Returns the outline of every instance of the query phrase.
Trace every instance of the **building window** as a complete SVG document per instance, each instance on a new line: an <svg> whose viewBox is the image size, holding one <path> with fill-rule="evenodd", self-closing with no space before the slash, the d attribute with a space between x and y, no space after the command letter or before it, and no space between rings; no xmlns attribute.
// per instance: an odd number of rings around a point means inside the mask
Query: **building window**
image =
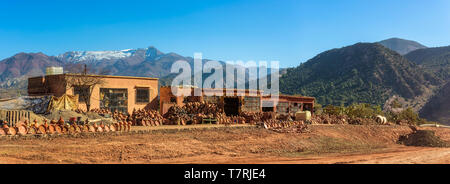
<svg viewBox="0 0 450 184"><path fill-rule="evenodd" d="M176 103L176 97L171 97L170 100L171 103Z"/></svg>
<svg viewBox="0 0 450 184"><path fill-rule="evenodd" d="M86 101L90 99L90 87L88 86L75 86L74 89L74 95L78 95L79 97L78 96L78 101L81 102L85 103Z"/></svg>
<svg viewBox="0 0 450 184"><path fill-rule="evenodd" d="M148 103L149 101L150 96L150 92L149 88L137 88L136 91L136 103Z"/></svg>
<svg viewBox="0 0 450 184"><path fill-rule="evenodd" d="M127 89L107 88L100 88L100 108L103 109L108 109L113 112L117 111L120 112L127 113L128 107L128 91Z"/></svg>
<svg viewBox="0 0 450 184"><path fill-rule="evenodd" d="M260 111L260 98L258 97L246 97L248 96L244 97L244 103L243 110L246 111L252 112L256 112Z"/></svg>
<svg viewBox="0 0 450 184"><path fill-rule="evenodd" d="M294 102L293 107L290 108L290 112L292 113L296 113L296 112L300 111L300 107L299 103L295 103Z"/></svg>
<svg viewBox="0 0 450 184"><path fill-rule="evenodd" d="M289 113L289 103L287 102L279 102L277 105L276 109L278 113Z"/></svg>

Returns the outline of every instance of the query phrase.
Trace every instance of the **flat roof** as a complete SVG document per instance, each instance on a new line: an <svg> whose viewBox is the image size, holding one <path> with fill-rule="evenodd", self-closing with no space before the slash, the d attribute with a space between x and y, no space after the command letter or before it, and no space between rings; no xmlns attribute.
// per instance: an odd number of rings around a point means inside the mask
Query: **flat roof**
<svg viewBox="0 0 450 184"><path fill-rule="evenodd" d="M273 95L273 96L284 99L302 99L315 100L315 97L303 96L296 96L290 95L281 94L277 95ZM269 95L265 95L267 96L262 96L263 98L264 101L266 99L267 100L271 98L271 96Z"/></svg>
<svg viewBox="0 0 450 184"><path fill-rule="evenodd" d="M89 74L84 76L87 76L95 77L110 78L116 78L131 79L135 79L152 80L157 80L160 78L145 77L127 76L122 76L104 75L99 75L98 75ZM58 76L63 75L78 76L85 75L81 74L66 73L64 74L48 75L44 75L47 76ZM32 78L39 78L44 77L42 76L39 76L35 77L29 77Z"/></svg>
<svg viewBox="0 0 450 184"><path fill-rule="evenodd" d="M263 90L250 89L246 89L228 88L220 88L216 89L212 88L203 88L203 91L209 92L212 91L219 91L224 90L222 91L229 90L233 90L236 92L242 91L247 92L251 92L249 91L263 93ZM315 100L315 97L293 95L279 94L277 95L273 95L273 96L285 99L291 99L300 100L304 99L311 100ZM261 96L263 100L272 97L269 95L263 95ZM189 89L189 88L194 89L199 89L201 88L197 88L188 86L186 88L186 86L183 88ZM161 86L161 88L171 88L171 86ZM179 86L177 87L182 88L184 87Z"/></svg>
<svg viewBox="0 0 450 184"><path fill-rule="evenodd" d="M176 86L174 87L185 89L183 88L187 89L191 88L192 89L202 89L204 91L223 91L227 90L242 91L261 91L263 90L251 89L246 89L230 88L199 88L196 86ZM161 88L172 88L172 86L161 86Z"/></svg>

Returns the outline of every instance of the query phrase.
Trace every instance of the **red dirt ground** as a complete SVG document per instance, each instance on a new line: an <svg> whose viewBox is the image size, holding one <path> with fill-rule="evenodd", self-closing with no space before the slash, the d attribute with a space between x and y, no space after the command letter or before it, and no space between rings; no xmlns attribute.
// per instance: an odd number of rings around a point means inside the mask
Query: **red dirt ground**
<svg viewBox="0 0 450 184"><path fill-rule="evenodd" d="M409 147L397 144L398 137L412 132L410 128L403 126L369 126L347 125L315 125L310 127L308 133L278 133L255 127L233 127L225 128L209 127L209 129L198 129L198 127L180 131L167 131L163 129L150 133L136 133L128 135L93 135L81 137L60 137L49 139L25 139L9 140L4 138L0 140L0 163L32 163L162 163L220 163L255 164L262 163L266 164L279 163L287 164L310 163L322 163L326 164L339 163L450 163L450 148ZM446 141L450 141L450 129L436 128L421 128L435 130L437 135ZM134 129L143 129L141 126ZM173 127L177 129L181 127Z"/></svg>

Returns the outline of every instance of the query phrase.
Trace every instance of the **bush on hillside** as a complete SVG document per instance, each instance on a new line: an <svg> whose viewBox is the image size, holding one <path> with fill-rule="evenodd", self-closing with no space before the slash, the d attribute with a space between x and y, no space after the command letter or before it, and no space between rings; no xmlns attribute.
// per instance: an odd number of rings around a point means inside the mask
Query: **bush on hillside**
<svg viewBox="0 0 450 184"><path fill-rule="evenodd" d="M346 106L339 106L327 105L323 110L324 113L332 115L345 115L349 117L350 118L373 118L378 115L385 115L382 111L380 106L376 105L372 105L363 103L359 104L353 104L349 106L345 107Z"/></svg>
<svg viewBox="0 0 450 184"><path fill-rule="evenodd" d="M356 103L346 107L344 106L340 106L328 105L322 109L323 113L325 114L337 116L346 116L351 119L356 119L360 118L367 119L374 119L377 115L381 115L386 117L389 121L398 124L411 124L418 125L420 124L431 123L426 120L419 117L418 113L415 112L412 108L408 108L402 111L397 113L391 112L383 112L379 105L372 105L364 103L356 104Z"/></svg>
<svg viewBox="0 0 450 184"><path fill-rule="evenodd" d="M389 121L394 122L398 124L403 121L404 121L417 125L428 123L429 123L428 121L419 117L418 113L417 113L410 107L398 113L390 112L386 113L386 116Z"/></svg>

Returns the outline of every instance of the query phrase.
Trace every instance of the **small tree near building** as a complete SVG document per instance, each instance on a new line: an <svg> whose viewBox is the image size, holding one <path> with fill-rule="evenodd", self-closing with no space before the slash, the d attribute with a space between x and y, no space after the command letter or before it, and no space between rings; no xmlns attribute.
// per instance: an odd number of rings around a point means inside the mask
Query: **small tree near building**
<svg viewBox="0 0 450 184"><path fill-rule="evenodd" d="M86 104L86 108L88 112L90 110L91 102L90 100L92 95L93 89L97 86L102 85L104 82L102 78L98 76L88 74L88 70L85 64L83 70L83 65L75 65L70 68L72 72L73 71L80 72L78 73L70 74L66 75L66 86L74 90L74 95L79 95L79 102L84 103Z"/></svg>

